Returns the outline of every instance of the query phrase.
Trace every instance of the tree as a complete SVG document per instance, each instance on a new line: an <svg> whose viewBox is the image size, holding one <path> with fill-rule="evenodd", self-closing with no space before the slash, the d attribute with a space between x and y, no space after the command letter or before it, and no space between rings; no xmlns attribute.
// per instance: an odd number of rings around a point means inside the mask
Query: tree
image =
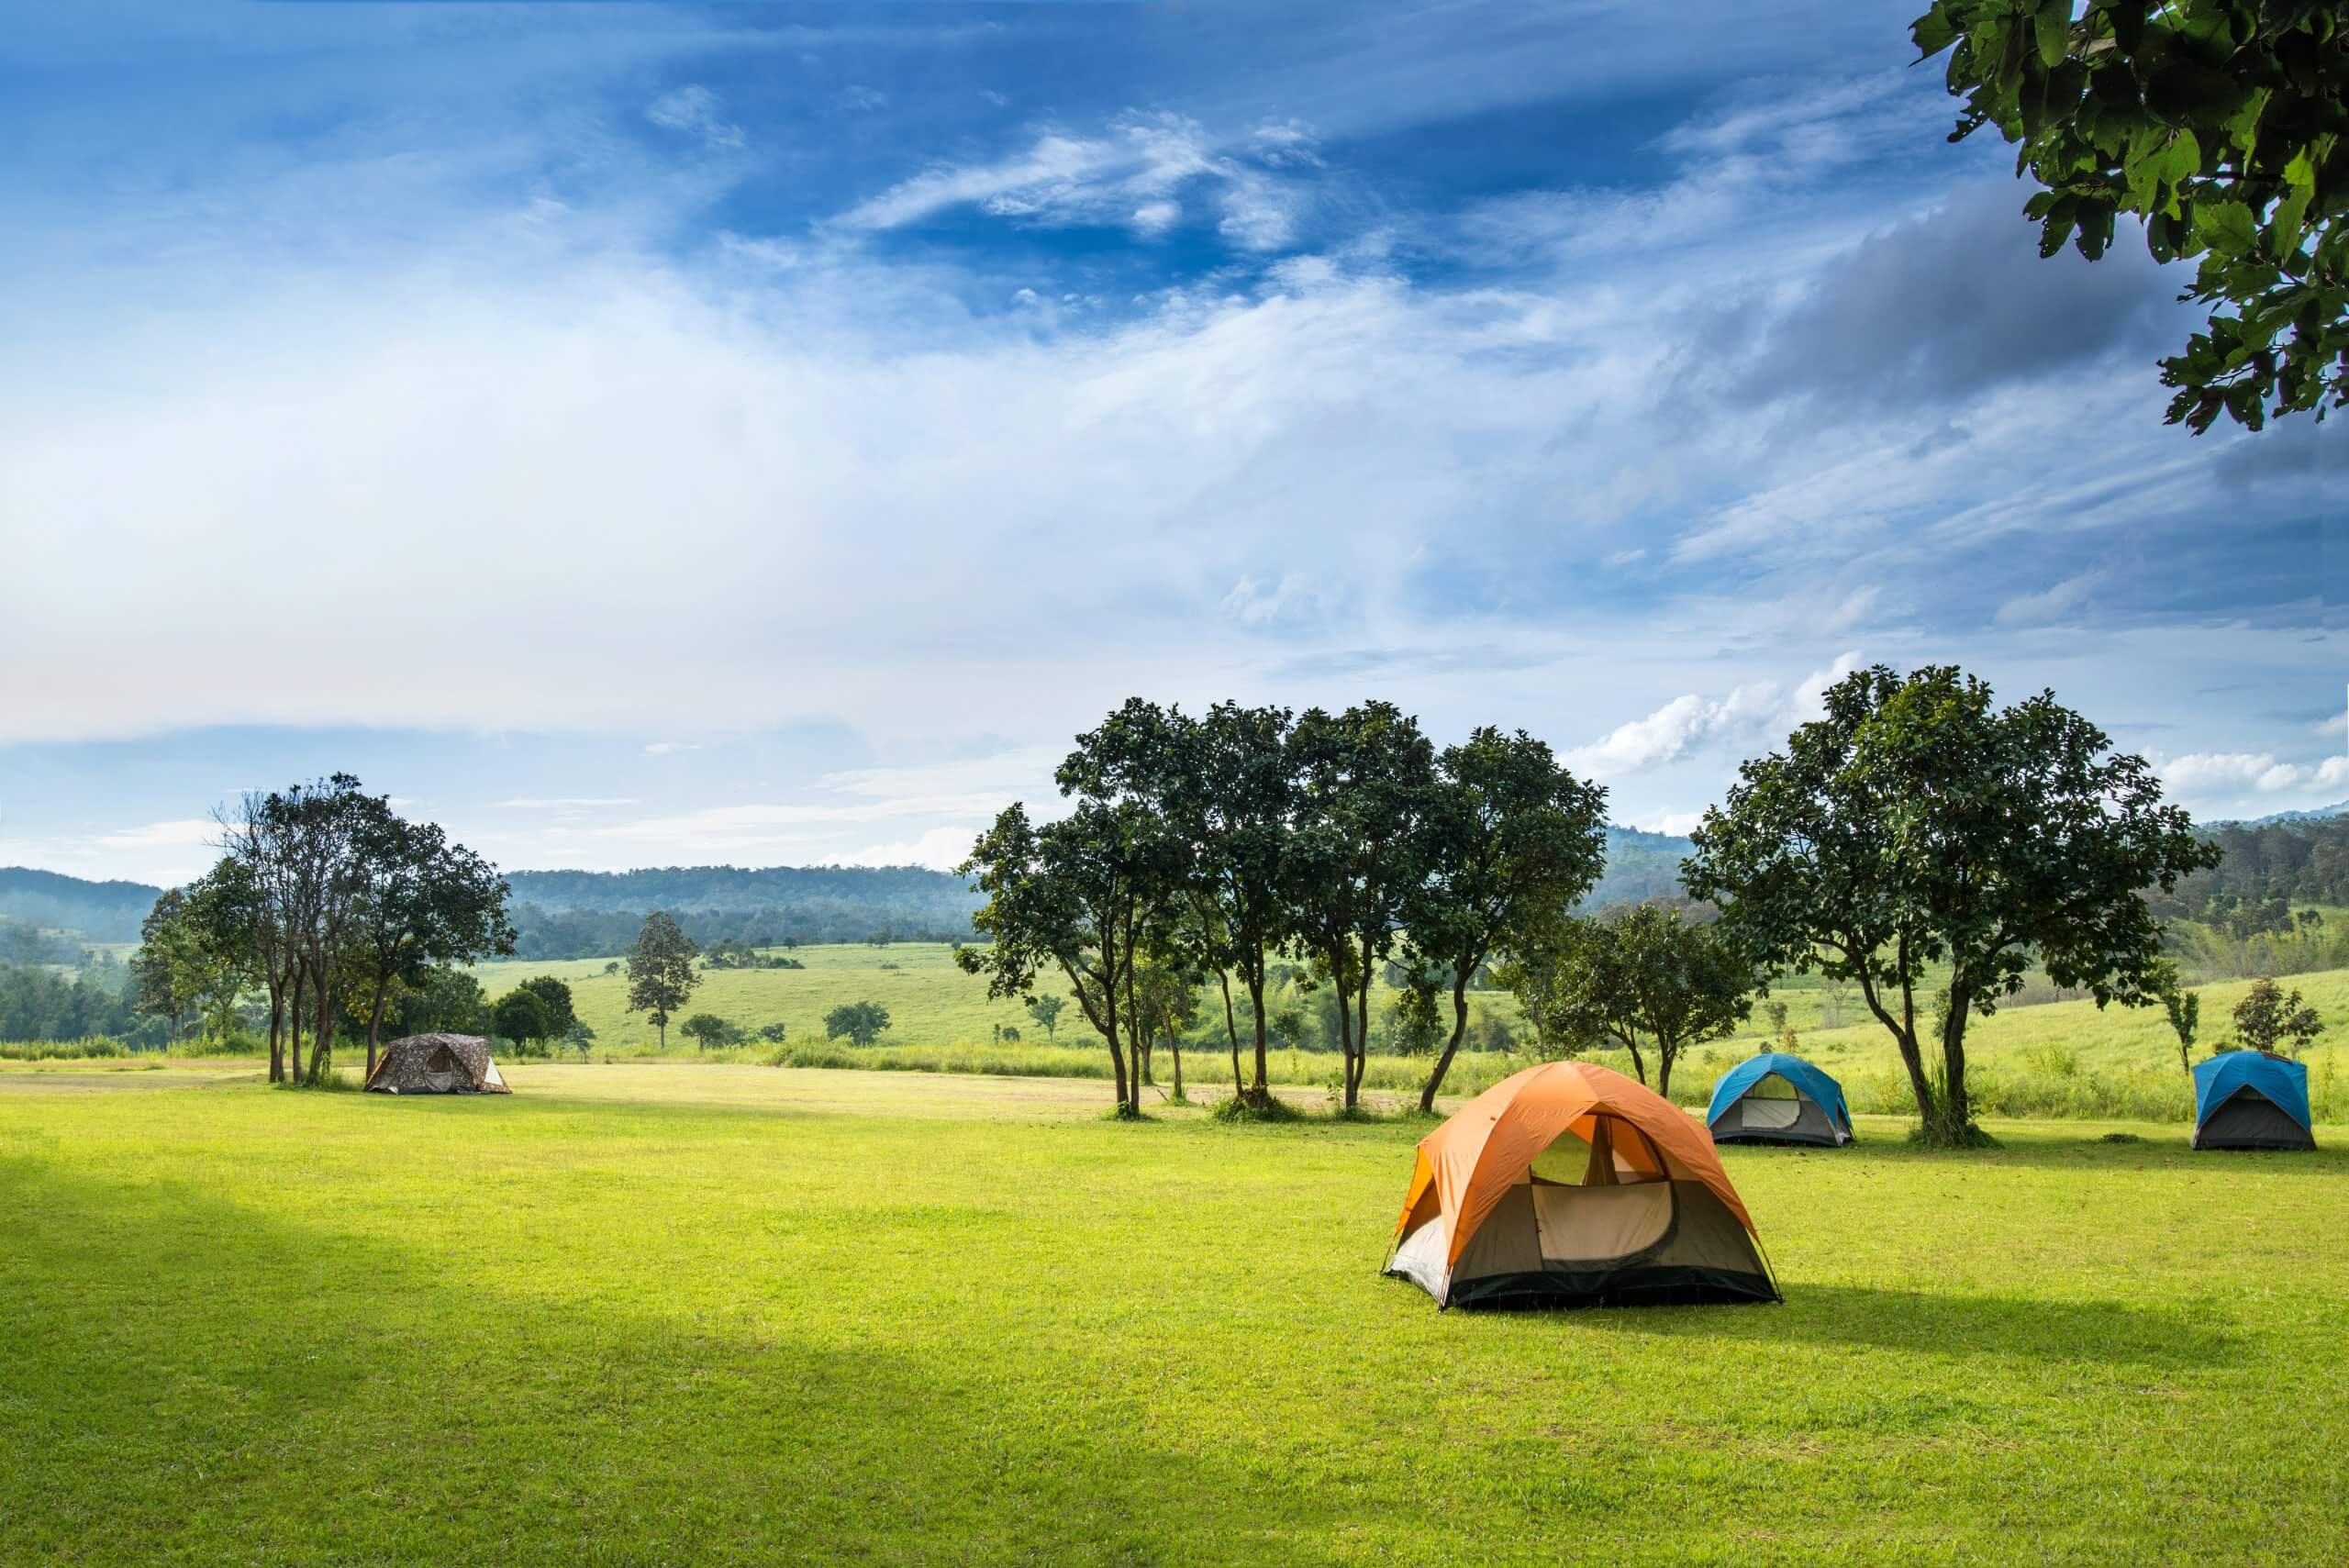
<svg viewBox="0 0 2349 1568"><path fill-rule="evenodd" d="M958 869L988 900L972 919L982 942L955 948L955 961L966 973L986 976L989 999L1028 998L1039 973L1049 967L1062 971L1081 1010L1109 1047L1119 1116L1140 1116L1139 1086L1127 1072L1120 1014L1150 896L1149 846L1158 830L1139 806L1087 798L1061 820L1039 828L1019 802L1005 808Z"/></svg>
<svg viewBox="0 0 2349 1568"><path fill-rule="evenodd" d="M2155 966L2154 988L2164 1006L2168 1022L2176 1039L2182 1067L2190 1076L2192 1069L2191 1051L2199 1028L2200 996L2199 993L2184 988L2177 967L2171 960L2163 959Z"/></svg>
<svg viewBox="0 0 2349 1568"><path fill-rule="evenodd" d="M187 919L187 895L177 888L161 893L140 924L140 944L128 962L135 1010L166 1019L169 1043L180 1040L182 1020L195 1004L194 988L201 951L196 933Z"/></svg>
<svg viewBox="0 0 2349 1568"><path fill-rule="evenodd" d="M765 1043L781 1044L785 1041L787 1031L785 1024L778 1021L763 1025L756 1032L756 1038Z"/></svg>
<svg viewBox="0 0 2349 1568"><path fill-rule="evenodd" d="M2257 978L2232 1012L2236 1036L2245 1048L2273 1053L2279 1051L2297 1057L2322 1030L2321 1019L2313 1008L2305 1005L2299 990L2285 994L2272 977Z"/></svg>
<svg viewBox="0 0 2349 1568"><path fill-rule="evenodd" d="M1286 938L1290 923L1285 901L1284 869L1298 801L1291 715L1284 708L1222 702L1196 723L1185 723L1177 710L1159 804L1186 847L1180 878L1188 946L1198 966L1217 976L1233 1061L1235 1096L1260 1107L1271 1104L1266 1059L1270 1029L1266 1007L1270 955ZM1251 1006L1253 1078L1243 1085L1230 976L1236 973Z"/></svg>
<svg viewBox="0 0 2349 1568"><path fill-rule="evenodd" d="M584 1063L596 1037L594 1029L584 1021L575 1018L560 1033L563 1041L576 1051Z"/></svg>
<svg viewBox="0 0 2349 1568"><path fill-rule="evenodd" d="M1418 1057L1431 1053L1443 1032L1436 1004L1434 986L1420 977L1414 977L1412 982L1399 990L1391 1005L1390 1041L1397 1054Z"/></svg>
<svg viewBox="0 0 2349 1568"><path fill-rule="evenodd" d="M1297 781L1297 823L1285 845L1281 882L1287 902L1290 938L1317 959L1318 979L1336 991L1344 1108L1354 1110L1367 1058L1368 995L1379 963L1392 951L1408 901L1425 873L1417 861L1419 814L1427 803L1434 778L1434 751L1413 719L1390 704L1372 701L1334 716L1315 708L1300 716L1289 738L1293 775Z"/></svg>
<svg viewBox="0 0 2349 1568"><path fill-rule="evenodd" d="M688 1018L681 1026L681 1032L696 1040L697 1048L704 1051L720 1049L736 1042L740 1033L731 1024L713 1014L700 1013Z"/></svg>
<svg viewBox="0 0 2349 1568"><path fill-rule="evenodd" d="M1058 995L1046 994L1027 998L1026 1009L1038 1024L1046 1030L1048 1040L1056 1040L1056 1024L1065 1006L1064 999Z"/></svg>
<svg viewBox="0 0 2349 1568"><path fill-rule="evenodd" d="M1648 1083L1647 1054L1653 1050L1656 1064L1654 1087L1668 1097L1671 1071L1687 1047L1727 1036L1749 1016L1760 978L1750 961L1718 927L1685 921L1677 911L1643 904L1614 920L1568 917L1550 927L1544 939L1553 950L1546 1008L1553 1028L1579 1049L1611 1040L1628 1050L1641 1082Z"/></svg>
<svg viewBox="0 0 2349 1568"><path fill-rule="evenodd" d="M546 1008L550 1028L550 1039L567 1036L577 1020L571 989L565 982L554 975L540 975L522 981L519 988L538 995Z"/></svg>
<svg viewBox="0 0 2349 1568"><path fill-rule="evenodd" d="M1143 1044L1140 1073L1145 1083L1154 1082L1151 1075L1152 1043L1163 1039L1171 1048L1174 1065L1173 1100L1187 1103L1183 1083L1181 1050L1183 1032L1196 1026L1198 1016L1198 990L1204 977L1185 966L1183 953L1161 951L1144 960L1138 969L1134 991Z"/></svg>
<svg viewBox="0 0 2349 1568"><path fill-rule="evenodd" d="M627 1006L628 1013L648 1012L659 1033L660 1050L665 1052L665 1029L670 1017L684 1006L701 979L693 963L699 950L666 911L656 910L646 917L638 939L625 958L629 983Z"/></svg>
<svg viewBox="0 0 2349 1568"><path fill-rule="evenodd" d="M396 1034L403 1036L439 1032L474 1034L490 1031L488 1002L477 979L465 970L430 964L400 987L388 1007Z"/></svg>
<svg viewBox="0 0 2349 1568"><path fill-rule="evenodd" d="M466 963L514 951L516 933L507 909L509 889L494 866L462 845L450 843L438 824L406 822L391 810L388 801L368 800L361 806L355 832L356 874L362 883L352 942L354 957L372 988L366 1017L367 1072L372 1076L376 1063L382 1018L394 987L416 984L429 966ZM570 1021L567 995L551 1033L559 1035Z"/></svg>
<svg viewBox="0 0 2349 1568"><path fill-rule="evenodd" d="M1824 717L1797 728L1784 751L1745 762L1724 804L1707 811L1683 873L1688 893L1722 907L1721 927L1759 966L1852 980L1899 1049L1929 1143L1977 1142L1965 1086L1965 1024L2021 987L2035 953L2056 985L2088 989L2099 1004L2152 1002L2162 931L2139 892L2213 862L2218 851L2197 838L2183 809L2162 805L2159 781L2142 757L2112 753L2104 732L2043 693L2000 711L1987 685L1951 667L1925 667L1906 677L1882 665L1854 673L1823 694ZM1917 987L1929 963L1951 964L1950 1001L1938 1035L1939 1060L1929 1073L1920 1031Z"/></svg>
<svg viewBox="0 0 2349 1568"><path fill-rule="evenodd" d="M535 993L518 987L500 997L492 1009L492 1022L497 1035L513 1042L518 1055L532 1054L531 1047L552 1037L554 1031L544 1003Z"/></svg>
<svg viewBox="0 0 2349 1568"><path fill-rule="evenodd" d="M1911 30L1924 59L1948 50L1947 89L1966 101L1953 142L1990 125L2019 148L2017 166L2044 187L2023 210L2042 225L2041 254L2051 257L2070 239L2091 261L2104 254L2121 213L2141 217L2154 259L2202 258L2183 298L2209 307L2208 328L2161 365L2163 384L2176 388L2166 419L2202 433L2221 413L2255 430L2268 416L2349 404L2349 149L2343 99L2349 83L2349 34L2341 5L2314 0L2089 0L2076 18L2074 0L1938 0Z"/></svg>
<svg viewBox="0 0 2349 1568"><path fill-rule="evenodd" d="M832 1008L824 1018L827 1040L846 1038L853 1047L870 1046L890 1028L891 1020L886 1008L872 1001L860 1001Z"/></svg>
<svg viewBox="0 0 2349 1568"><path fill-rule="evenodd" d="M1419 1107L1429 1113L1468 1028L1468 986L1497 951L1553 928L1598 879L1605 865L1605 791L1558 765L1549 746L1520 730L1511 737L1487 726L1440 754L1434 782L1416 815L1417 841L1410 854L1420 873L1403 892L1400 913L1415 967L1442 971L1452 995L1453 1029L1421 1090Z"/></svg>

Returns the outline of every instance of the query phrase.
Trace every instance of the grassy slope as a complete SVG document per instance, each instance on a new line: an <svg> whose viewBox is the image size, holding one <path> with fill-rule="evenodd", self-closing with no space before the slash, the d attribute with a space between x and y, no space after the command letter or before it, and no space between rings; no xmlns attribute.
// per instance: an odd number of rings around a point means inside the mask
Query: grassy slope
<svg viewBox="0 0 2349 1568"><path fill-rule="evenodd" d="M2004 1128L2005 1148L1979 1158L1917 1155L1879 1125L1844 1155L1729 1151L1788 1295L1787 1306L1509 1317L1440 1314L1411 1286L1375 1277L1419 1129L1410 1124L1221 1129L1197 1119L1112 1126L1085 1084L662 1066L517 1067L512 1098L428 1101L219 1087L75 1094L0 1069L0 1561L627 1564L784 1561L1197 1562L2342 1561L2349 1431L2338 1306L2349 1288L2349 1156L2191 1156L2173 1128L2143 1145L2099 1144L2088 1130Z"/></svg>
<svg viewBox="0 0 2349 1568"><path fill-rule="evenodd" d="M900 944L885 949L849 946L801 948L805 970L709 972L687 1012L710 1011L745 1027L780 1019L795 1043L820 1041L823 1013L843 1002L875 999L892 1011L889 1044L919 1048L986 1045L993 1023L1020 1028L1025 1044L1041 1043L1041 1032L1016 1004L986 1002L982 982L955 970L944 945ZM2175 1040L2159 1009L2097 1008L2091 1001L2006 1008L1969 1028L1969 1056L1992 1071L2043 1073L2061 1069L2047 1060L2050 1046L2071 1052L2080 1072L2111 1074L2175 1073ZM486 964L476 972L492 996L532 974L553 973L571 982L578 1012L597 1032L597 1051L624 1053L651 1051L654 1033L641 1017L625 1014L625 977L603 974L606 960ZM1887 1037L1852 996L1843 1011L1853 1021L1835 1030L1816 1028L1820 1003L1815 982L1799 982L1778 992L1801 1034L1798 1049L1853 1080L1897 1078L1899 1065ZM2283 984L2301 990L2327 1020L2328 1033L2310 1060L2321 1080L2329 1055L2339 1054L2343 1076L2349 1076L2349 969L2288 977ZM1688 1066L1688 1093L1698 1093L1732 1062L1756 1047L1763 1031L1759 1015L1736 1040L1698 1051ZM2227 981L2203 987L2204 1046L2226 1032L2229 1013L2250 983ZM1059 1039L1068 1046L1097 1054L1097 1044L1072 1002L1063 1013ZM1192 1077L1212 1084L1219 1066L1204 1051L1192 1059ZM1497 994L1478 996L1478 1003L1514 1018L1514 999ZM1297 1081L1318 1081L1318 1059L1307 1057L1287 1075ZM1419 1069L1397 1061L1398 1083ZM672 1050L688 1048L672 1029Z"/></svg>

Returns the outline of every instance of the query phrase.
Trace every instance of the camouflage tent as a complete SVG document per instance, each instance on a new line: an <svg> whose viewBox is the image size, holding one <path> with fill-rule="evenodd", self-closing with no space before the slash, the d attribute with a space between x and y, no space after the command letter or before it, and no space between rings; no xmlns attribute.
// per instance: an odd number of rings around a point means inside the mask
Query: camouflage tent
<svg viewBox="0 0 2349 1568"><path fill-rule="evenodd" d="M510 1093L491 1055L489 1040L480 1037L448 1033L429 1033L395 1040L384 1047L377 1066L364 1086L368 1090L396 1094L436 1093Z"/></svg>

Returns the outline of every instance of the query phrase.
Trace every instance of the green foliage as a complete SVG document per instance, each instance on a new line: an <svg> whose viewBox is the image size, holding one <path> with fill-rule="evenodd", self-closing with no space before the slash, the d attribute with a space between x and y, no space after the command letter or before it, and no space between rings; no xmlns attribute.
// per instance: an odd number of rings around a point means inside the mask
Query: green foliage
<svg viewBox="0 0 2349 1568"><path fill-rule="evenodd" d="M787 1033L786 1026L783 1022L774 1021L760 1026L754 1037L764 1043L780 1044L785 1040Z"/></svg>
<svg viewBox="0 0 2349 1568"><path fill-rule="evenodd" d="M872 1001L860 1001L837 1006L825 1016L825 1028L827 1040L846 1039L853 1046L869 1046L890 1028L890 1017L886 1008Z"/></svg>
<svg viewBox="0 0 2349 1568"><path fill-rule="evenodd" d="M1722 906L1724 933L1764 966L1854 981L1900 1051L1928 1136L1962 1143L1968 1121L1964 1040L1969 1017L1988 1015L2022 985L2035 956L2054 983L2136 1006L2154 1000L2162 935L2139 890L2176 880L2217 857L2176 807L2161 806L2159 780L2142 757L2111 753L2106 735L2043 693L2001 711L1987 686L1952 667L1926 667L1907 677L1882 666L1854 673L1823 694L1826 717L1798 728L1785 751L1745 762L1724 805L1708 809L1686 870L1688 891ZM1935 962L1947 962L1949 995L1930 1073L1919 1032L1920 983Z"/></svg>
<svg viewBox="0 0 2349 1568"><path fill-rule="evenodd" d="M1398 908L1413 960L1443 972L1453 996L1452 1033L1421 1093L1420 1109L1430 1110L1468 1027L1467 989L1494 954L1539 940L1539 933L1555 929L1591 887L1604 866L1606 790L1580 780L1558 763L1548 746L1520 730L1511 737L1487 726L1438 756L1435 774L1417 812L1408 854L1416 874Z"/></svg>
<svg viewBox="0 0 2349 1568"><path fill-rule="evenodd" d="M1948 50L1947 87L1967 102L1952 141L1990 125L2019 148L2017 166L2044 187L2024 208L2042 227L2043 256L2070 241L2091 261L2104 254L2121 213L2143 219L2149 250L2157 260L2201 258L2188 297L2210 308L2206 329L2161 366L2163 384L2176 388L2167 417L2200 433L2221 413L2255 430L2268 416L2349 404L2349 50L2343 6L2313 0L2090 0L2075 17L2074 0L1939 0L1912 28L1924 58Z"/></svg>
<svg viewBox="0 0 2349 1568"><path fill-rule="evenodd" d="M577 1021L572 991L568 984L558 976L541 974L522 982L519 988L539 997L545 1009L549 1038L567 1037Z"/></svg>
<svg viewBox="0 0 2349 1568"><path fill-rule="evenodd" d="M629 979L629 1012L648 1012L665 1046L665 1030L670 1017L684 1006L701 980L694 962L699 950L667 912L656 910L646 917L626 962Z"/></svg>
<svg viewBox="0 0 2349 1568"><path fill-rule="evenodd" d="M492 1024L497 1035L512 1042L518 1055L542 1054L544 1043L556 1033L544 1001L533 991L518 988L501 996L491 1010Z"/></svg>
<svg viewBox="0 0 2349 1568"><path fill-rule="evenodd" d="M1045 1031L1048 1040L1056 1040L1056 1025L1065 1006L1065 998L1055 995L1041 995L1029 997L1024 1001L1027 1011Z"/></svg>
<svg viewBox="0 0 2349 1568"><path fill-rule="evenodd" d="M1657 1092L1669 1095L1673 1068L1686 1048L1727 1036L1748 1016L1762 978L1747 953L1719 926L1686 921L1678 912L1649 904L1613 918L1575 917L1558 920L1528 942L1542 949L1540 957L1508 971L1529 1015L1541 1017L1551 1039L1576 1051L1612 1041L1628 1051L1637 1077L1648 1083L1647 1052L1655 1052Z"/></svg>
<svg viewBox="0 0 2349 1568"><path fill-rule="evenodd" d="M690 1017L680 1026L682 1033L696 1041L697 1049L705 1051L720 1049L734 1044L743 1038L742 1031L718 1016L704 1012Z"/></svg>
<svg viewBox="0 0 2349 1568"><path fill-rule="evenodd" d="M392 1037L437 1032L480 1034L492 1032L487 999L480 983L468 970L429 965L397 994L389 1013Z"/></svg>
<svg viewBox="0 0 2349 1568"><path fill-rule="evenodd" d="M1422 1056L1430 1054L1444 1033L1433 990L1424 984L1416 984L1396 993L1389 1006L1389 1047L1399 1055ZM1462 1033L1465 1031L1464 1015L1462 1020Z"/></svg>
<svg viewBox="0 0 2349 1568"><path fill-rule="evenodd" d="M107 1036L90 1036L68 1040L0 1040L0 1060L22 1062L112 1059L131 1055L130 1048L120 1040Z"/></svg>
<svg viewBox="0 0 2349 1568"><path fill-rule="evenodd" d="M2199 1029L2200 995L2182 986L2176 963L2165 958L2155 967L2154 987L2163 1005L2167 1021L2176 1040L2181 1067L2190 1073L2192 1050Z"/></svg>
<svg viewBox="0 0 2349 1568"><path fill-rule="evenodd" d="M2236 1038L2247 1049L2298 1056L2323 1029L2322 1022L2315 1009L2305 1004L2299 989L2285 994L2273 979L2263 977L2255 982L2232 1012Z"/></svg>

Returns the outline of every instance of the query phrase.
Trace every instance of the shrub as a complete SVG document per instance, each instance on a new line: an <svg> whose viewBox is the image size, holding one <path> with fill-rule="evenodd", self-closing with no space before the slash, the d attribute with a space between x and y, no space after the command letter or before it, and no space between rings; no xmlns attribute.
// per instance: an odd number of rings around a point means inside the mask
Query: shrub
<svg viewBox="0 0 2349 1568"><path fill-rule="evenodd" d="M875 1002L862 1001L835 1007L824 1018L827 1040L847 1039L853 1046L867 1047L889 1029L891 1020L886 1009Z"/></svg>
<svg viewBox="0 0 2349 1568"><path fill-rule="evenodd" d="M109 1037L95 1036L76 1040L0 1042L0 1059L28 1062L119 1058L132 1054L128 1047L119 1040Z"/></svg>

